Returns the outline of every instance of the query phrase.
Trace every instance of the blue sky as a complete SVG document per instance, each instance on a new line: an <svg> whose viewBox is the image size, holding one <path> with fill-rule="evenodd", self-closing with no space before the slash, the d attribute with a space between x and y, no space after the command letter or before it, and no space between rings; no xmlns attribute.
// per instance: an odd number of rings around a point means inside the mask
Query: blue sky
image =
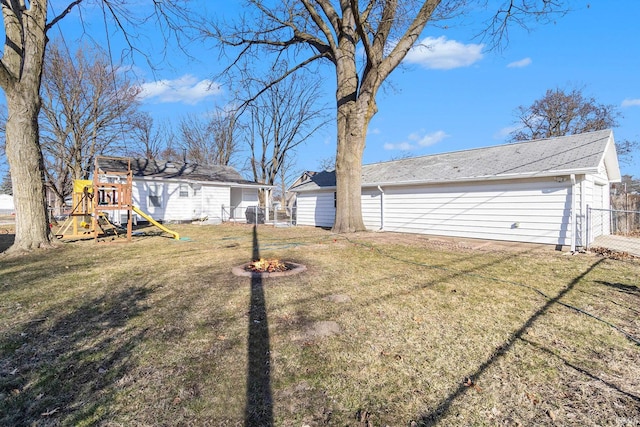
<svg viewBox="0 0 640 427"><path fill-rule="evenodd" d="M544 94L547 89L584 87L584 94L593 97L600 103L614 105L623 116L614 132L616 141L629 140L640 141L640 24L640 0L594 2L576 1L572 12L553 23L536 26L529 32L512 26L509 36L509 43L500 50L491 50L474 36L480 25L470 15L467 26L455 25L446 30L428 26L420 39L432 49L415 49L406 59L402 67L396 70L378 97L378 113L371 122L363 160L365 164L406 156L415 156L504 144L515 120L514 110L521 105L529 105ZM211 46L193 44L190 50L198 60L183 58L176 50L158 63L163 66L152 73L140 59L134 65L143 87L142 109L151 113L157 122L174 120L184 113L204 113L232 101L224 85L211 80L224 66ZM335 127L331 124L297 151L298 170L318 169L319 159L327 158L335 152ZM94 16L84 12L85 30L104 42L105 29L97 10ZM213 14L234 16L238 13L240 2L231 0L226 2L204 2ZM79 32L79 21L76 14L62 24L66 42L72 45ZM326 100L330 103L335 92L332 67L324 67ZM632 165L621 165L623 173L640 176L640 152ZM153 45L155 33L141 29L141 41L145 35ZM110 42L117 58L118 41L114 35ZM62 1L52 1L54 7L62 8Z"/></svg>

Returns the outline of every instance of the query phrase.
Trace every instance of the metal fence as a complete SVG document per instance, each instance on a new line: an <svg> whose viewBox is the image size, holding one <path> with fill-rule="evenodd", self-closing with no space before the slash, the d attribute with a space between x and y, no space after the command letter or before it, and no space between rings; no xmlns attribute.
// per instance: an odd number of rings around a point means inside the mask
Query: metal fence
<svg viewBox="0 0 640 427"><path fill-rule="evenodd" d="M587 216L587 236L588 248L595 247L602 247L614 251L627 252L636 256L640 256L640 211L631 210L609 209L600 209L588 207Z"/></svg>
<svg viewBox="0 0 640 427"><path fill-rule="evenodd" d="M266 211L262 208L258 211L252 211L252 214L247 215L247 207L233 206L222 206L221 218L223 222L253 223L258 224L267 224L284 227L285 226L292 226L296 225L296 208L276 209L270 210L267 217Z"/></svg>

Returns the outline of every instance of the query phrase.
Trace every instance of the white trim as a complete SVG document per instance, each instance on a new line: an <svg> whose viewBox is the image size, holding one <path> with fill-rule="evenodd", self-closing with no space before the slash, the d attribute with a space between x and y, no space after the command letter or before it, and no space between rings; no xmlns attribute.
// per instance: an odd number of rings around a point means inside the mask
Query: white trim
<svg viewBox="0 0 640 427"><path fill-rule="evenodd" d="M571 209L570 220L571 232L570 251L575 253L576 249L576 237L577 233L576 214L576 207L577 203L576 192L576 179L575 174L570 174L571 186L571 195L570 193L571 201Z"/></svg>
<svg viewBox="0 0 640 427"><path fill-rule="evenodd" d="M384 215L385 211L384 206L385 208L384 199L384 195L385 195L384 191L381 186L377 187L381 194L380 207L380 230L384 230Z"/></svg>
<svg viewBox="0 0 640 427"><path fill-rule="evenodd" d="M272 189L276 187L275 185L259 184L260 183L252 184L245 184L233 182L215 181L199 180L187 179L175 178L153 177L146 177L134 176L132 180L158 182L156 181L169 182L175 182L191 184L211 185L216 186L225 186L237 188L263 188Z"/></svg>
<svg viewBox="0 0 640 427"><path fill-rule="evenodd" d="M418 180L390 182L384 182L362 183L362 189L369 188L384 187L405 186L424 185L447 184L471 182L479 182L501 180L536 178L544 178L574 174L587 174L598 173L597 169L590 168L586 169L559 170L542 173L534 172L536 173L508 174L460 178L456 179L436 180ZM318 186L306 189L295 190L295 188L290 190L297 193L335 190L337 186ZM606 183L606 180L602 182Z"/></svg>

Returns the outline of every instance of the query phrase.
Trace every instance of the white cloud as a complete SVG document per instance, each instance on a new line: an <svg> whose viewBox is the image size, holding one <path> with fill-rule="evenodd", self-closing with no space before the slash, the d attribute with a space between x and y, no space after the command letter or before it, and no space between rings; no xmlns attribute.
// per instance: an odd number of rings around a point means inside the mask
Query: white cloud
<svg viewBox="0 0 640 427"><path fill-rule="evenodd" d="M405 58L405 62L418 64L426 68L444 70L469 66L483 58L482 50L484 46L483 44L464 44L454 40L449 40L444 36L436 38L428 37L424 39L417 45L412 47Z"/></svg>
<svg viewBox="0 0 640 427"><path fill-rule="evenodd" d="M412 133L406 138L409 140L397 143L385 143L383 147L386 150L398 150L409 151L424 147L432 146L449 136L444 131L440 130L429 134L424 134L421 132Z"/></svg>
<svg viewBox="0 0 640 427"><path fill-rule="evenodd" d="M415 148L414 146L407 142L404 142L396 144L390 143L385 143L383 147L384 147L385 150L398 150L409 151Z"/></svg>
<svg viewBox="0 0 640 427"><path fill-rule="evenodd" d="M494 133L493 138L496 139L504 139L511 135L514 132L521 130L524 127L521 125L515 125L511 126L505 127Z"/></svg>
<svg viewBox="0 0 640 427"><path fill-rule="evenodd" d="M142 90L139 96L141 100L152 100L158 103L177 103L196 104L208 97L214 96L222 93L222 89L220 85L208 79L200 80L189 74L187 74L173 80L166 79L148 83L144 83L140 86Z"/></svg>
<svg viewBox="0 0 640 427"><path fill-rule="evenodd" d="M528 58L520 59L522 60L512 62L507 65L508 68L522 68L527 66L531 64L532 62L531 58L527 57Z"/></svg>
<svg viewBox="0 0 640 427"><path fill-rule="evenodd" d="M624 99L621 105L623 107L640 106L640 99L636 98L637 99Z"/></svg>

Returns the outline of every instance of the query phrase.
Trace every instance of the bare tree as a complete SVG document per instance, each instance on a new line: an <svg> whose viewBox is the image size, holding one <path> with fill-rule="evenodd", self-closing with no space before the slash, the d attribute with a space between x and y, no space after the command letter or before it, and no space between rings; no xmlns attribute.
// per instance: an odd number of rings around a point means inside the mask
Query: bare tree
<svg viewBox="0 0 640 427"><path fill-rule="evenodd" d="M6 172L3 176L1 181L0 184L0 194L5 194L12 195L13 193L11 178L10 172Z"/></svg>
<svg viewBox="0 0 640 427"><path fill-rule="evenodd" d="M462 0L428 0L422 1L372 0L362 3L358 0L345 0L338 2L327 0L284 0L275 4L262 0L249 0L245 13L234 23L224 20L209 32L222 47L230 48L232 55L228 71L232 72L243 65L243 58L258 58L261 64L269 57L276 63L282 59L291 60L291 65L266 86L273 84L319 60L329 64L335 69L336 97L337 150L336 161L337 193L336 217L333 230L337 232L351 232L365 229L361 209L361 183L362 159L367 131L370 121L377 111L376 97L380 87L404 58L415 43L427 24L461 11L477 9L477 2ZM538 20L560 9L565 0L504 0L500 2L488 26L489 35L498 40L503 34L511 20L524 24L530 16Z"/></svg>
<svg viewBox="0 0 640 427"><path fill-rule="evenodd" d="M613 105L600 104L592 97L588 97L583 94L583 89L575 89L568 90L558 88L551 90L547 90L544 96L534 102L529 106L519 106L516 111L517 119L515 123L521 127L511 134L511 141L521 141L569 135L612 128L617 126L617 119L622 116Z"/></svg>
<svg viewBox="0 0 640 427"><path fill-rule="evenodd" d="M281 169L294 149L304 143L321 127L326 123L326 116L322 107L318 105L319 86L316 80L305 78L302 74L292 75L276 84L269 86L249 107L250 123L247 127L248 131L248 139L251 155L251 170L255 181L270 185L274 185ZM270 195L266 192L260 193L268 199Z"/></svg>
<svg viewBox="0 0 640 427"><path fill-rule="evenodd" d="M617 151L620 162L629 165L633 162L635 154L640 150L640 142L625 139L616 143Z"/></svg>
<svg viewBox="0 0 640 427"><path fill-rule="evenodd" d="M335 169L335 156L331 156L319 160L318 162L318 166L320 171L330 171Z"/></svg>
<svg viewBox="0 0 640 427"><path fill-rule="evenodd" d="M48 216L45 199L44 172L44 163L40 145L38 119L41 107L40 90L48 32L72 11L84 4L101 6L106 17L113 17L111 24L122 31L129 25L135 29L135 12L149 11L139 6L133 8L128 0L69 0L60 14L54 14L47 0L3 0L1 4L5 38L3 54L0 60L0 86L4 91L7 103L8 117L6 124L6 156L11 172L16 210L16 228L14 243L8 252L26 251L41 247L51 247L52 235L48 225ZM182 29L176 20L191 16L192 23L195 19L180 0L169 2L154 1L150 13L156 19L162 37ZM133 50L132 37L125 32L124 37Z"/></svg>
<svg viewBox="0 0 640 427"><path fill-rule="evenodd" d="M97 48L79 48L72 58L62 44L54 41L49 47L46 54L41 93L42 103L40 118L40 135L45 165L46 184L56 196L56 207L62 207L65 198L71 194L73 179L88 179L95 156L123 152L126 137L135 129L131 118L135 116L139 103L136 99L141 89L129 80L119 67L111 65L108 56Z"/></svg>
<svg viewBox="0 0 640 427"><path fill-rule="evenodd" d="M277 184L279 188L275 190L274 198L279 198L282 208L286 208L288 204L287 195L287 189L296 178L300 176L301 172L295 168L296 164L295 161L294 152L290 152L281 165L278 174L276 182L273 184Z"/></svg>
<svg viewBox="0 0 640 427"><path fill-rule="evenodd" d="M3 55L0 61L0 85L4 91L7 100L8 116L6 124L6 155L10 167L16 212L16 234L14 244L10 250L21 249L29 250L41 246L49 246L51 236L48 225L45 201L43 160L39 144L38 118L40 107L39 93L46 41L47 15L47 0L33 0L27 8L24 1L2 1L2 8L4 27L6 36Z"/></svg>
<svg viewBox="0 0 640 427"><path fill-rule="evenodd" d="M130 144L127 148L128 155L136 157L140 157L149 159L178 160L182 158L173 146L175 137L170 127L164 123L158 126L156 126L152 117L148 112L142 112L135 115L132 120L133 124L132 140Z"/></svg>
<svg viewBox="0 0 640 427"><path fill-rule="evenodd" d="M232 110L228 111L217 108L214 112L203 115L190 114L180 119L179 130L181 137L181 146L188 161L201 164L216 165L229 165L234 154L238 151L238 145L236 138L239 124L237 120L236 111Z"/></svg>

